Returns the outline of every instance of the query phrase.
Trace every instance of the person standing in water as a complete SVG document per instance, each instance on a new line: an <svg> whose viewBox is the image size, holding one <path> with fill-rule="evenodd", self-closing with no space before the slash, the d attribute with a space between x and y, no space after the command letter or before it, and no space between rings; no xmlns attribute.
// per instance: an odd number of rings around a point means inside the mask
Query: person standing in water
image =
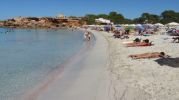
<svg viewBox="0 0 179 100"><path fill-rule="evenodd" d="M87 40L88 36L88 32L86 30L84 34L84 39Z"/></svg>
<svg viewBox="0 0 179 100"><path fill-rule="evenodd" d="M91 32L88 32L88 41L90 41L91 37Z"/></svg>

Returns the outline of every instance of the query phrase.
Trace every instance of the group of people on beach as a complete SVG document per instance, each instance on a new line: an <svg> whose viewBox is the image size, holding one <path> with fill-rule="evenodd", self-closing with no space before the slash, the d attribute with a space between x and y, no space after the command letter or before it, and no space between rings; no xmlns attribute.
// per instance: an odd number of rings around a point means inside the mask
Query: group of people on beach
<svg viewBox="0 0 179 100"><path fill-rule="evenodd" d="M124 30L126 31L120 30L114 30L113 33L114 34L113 37L116 38L124 39L128 39L129 37L128 38L129 32L131 30Z"/></svg>
<svg viewBox="0 0 179 100"><path fill-rule="evenodd" d="M136 54L130 55L128 56L134 59L139 59L154 58L166 58L170 57L166 55L165 52L147 52L149 53ZM124 42L122 43L126 45L126 47L141 47L151 46L155 45L151 42L154 42L149 40L150 39L141 40L141 38L136 38L135 40L131 41ZM129 39L130 30L111 30L111 33L113 33L113 37L116 38L125 39ZM143 30L145 31L139 30L138 29L139 33L138 31L138 36L151 36L149 35L144 35L143 33L147 34L151 34L151 35L155 33L152 31L151 31ZM88 41L91 39L91 33L89 31L85 31L84 36L85 40L89 40ZM179 44L179 35L176 36L172 38L174 43L175 42L177 41ZM102 30L101 30L93 29L99 31L104 31ZM108 31L104 30L105 31L109 33Z"/></svg>
<svg viewBox="0 0 179 100"><path fill-rule="evenodd" d="M164 52L150 52L150 53L136 54L130 55L128 56L134 59L139 59L154 58L159 58L163 57L161 58L165 57L169 57L167 56L166 56ZM153 45L152 42L149 41L149 39L144 39L146 40L141 41L141 39L137 38L130 43L126 43L124 44L128 47L135 47L148 46L152 46Z"/></svg>

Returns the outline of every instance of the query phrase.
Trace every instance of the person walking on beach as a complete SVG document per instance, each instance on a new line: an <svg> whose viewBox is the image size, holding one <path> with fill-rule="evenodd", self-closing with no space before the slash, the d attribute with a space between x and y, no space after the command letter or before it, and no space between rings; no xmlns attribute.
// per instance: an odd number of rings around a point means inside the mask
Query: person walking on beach
<svg viewBox="0 0 179 100"><path fill-rule="evenodd" d="M84 33L84 39L90 41L91 37L91 33L87 31Z"/></svg>
<svg viewBox="0 0 179 100"><path fill-rule="evenodd" d="M87 30L84 34L84 39L87 40L88 34Z"/></svg>

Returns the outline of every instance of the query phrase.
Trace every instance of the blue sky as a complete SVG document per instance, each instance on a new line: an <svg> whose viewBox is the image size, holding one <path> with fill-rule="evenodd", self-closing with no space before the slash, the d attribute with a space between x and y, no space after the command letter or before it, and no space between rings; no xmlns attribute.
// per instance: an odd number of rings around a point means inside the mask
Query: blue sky
<svg viewBox="0 0 179 100"><path fill-rule="evenodd" d="M160 14L162 11L167 10L174 10L178 12L179 12L179 0L1 0L0 3L0 11L1 9L0 19L6 19L19 16L34 16L38 17L45 16L55 16L62 13L68 16L72 15L77 16L83 16L87 14L95 14L104 13L108 14L111 11L116 11L124 15L125 17L130 18L135 18L140 16L143 12L147 12L156 14Z"/></svg>

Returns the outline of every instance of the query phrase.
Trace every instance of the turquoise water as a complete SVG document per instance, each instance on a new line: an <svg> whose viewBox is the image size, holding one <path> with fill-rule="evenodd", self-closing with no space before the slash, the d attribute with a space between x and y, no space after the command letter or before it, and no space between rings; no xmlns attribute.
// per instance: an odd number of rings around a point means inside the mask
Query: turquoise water
<svg viewBox="0 0 179 100"><path fill-rule="evenodd" d="M6 32L7 30L8 29L0 28L0 100L15 100L15 98L21 96L27 89L32 87L36 84L37 84L42 80L52 71L58 68L60 64L61 64L82 47L83 43L83 33L80 31L60 30L21 30L23 29L10 30L10 32Z"/></svg>

